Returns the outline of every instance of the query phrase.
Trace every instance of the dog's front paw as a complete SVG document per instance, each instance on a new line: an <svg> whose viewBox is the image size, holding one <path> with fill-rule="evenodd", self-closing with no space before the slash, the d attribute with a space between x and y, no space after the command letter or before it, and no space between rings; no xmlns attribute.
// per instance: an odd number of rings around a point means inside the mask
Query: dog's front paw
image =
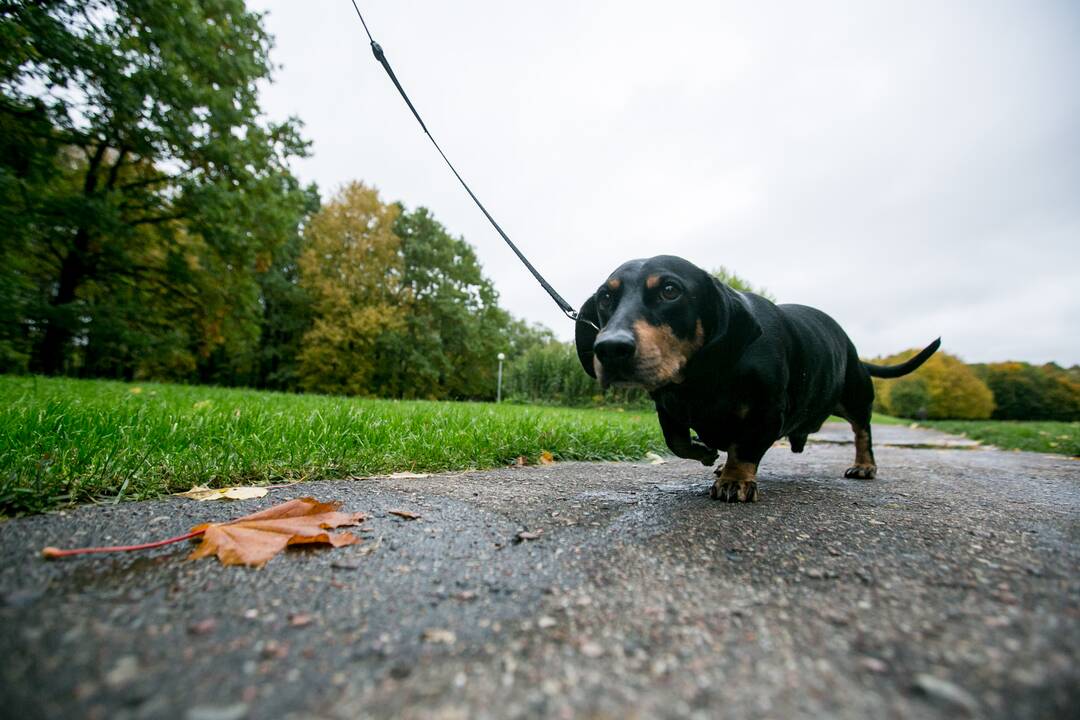
<svg viewBox="0 0 1080 720"><path fill-rule="evenodd" d="M758 498L757 483L751 480L739 480L718 478L711 488L710 495L712 499L731 503L740 502L756 502Z"/></svg>
<svg viewBox="0 0 1080 720"><path fill-rule="evenodd" d="M865 479L874 479L876 475L876 466L867 464L857 464L847 469L844 474L844 478Z"/></svg>

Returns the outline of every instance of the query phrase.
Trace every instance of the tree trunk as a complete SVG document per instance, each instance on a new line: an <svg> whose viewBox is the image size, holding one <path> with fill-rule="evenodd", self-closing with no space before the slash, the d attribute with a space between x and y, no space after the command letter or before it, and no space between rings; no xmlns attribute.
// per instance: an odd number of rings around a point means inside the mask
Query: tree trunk
<svg viewBox="0 0 1080 720"><path fill-rule="evenodd" d="M64 257L61 263L56 294L49 300L53 311L47 319L44 335L35 353L34 369L48 375L56 375L64 370L72 336L71 318L61 317L76 298L76 293L88 274L86 256L90 243L90 230L83 224L75 232L74 246ZM84 196L91 197L97 191L98 173L109 146L102 141L89 161L83 189ZM116 179L110 176L110 184Z"/></svg>
<svg viewBox="0 0 1080 720"><path fill-rule="evenodd" d="M69 318L59 317L75 299L76 293L86 275L81 253L76 249L65 256L61 266L57 292L49 302L55 313L48 319L44 335L38 347L36 355L35 369L47 375L55 375L63 372L72 335ZM83 228L77 232L76 246L88 242L87 233Z"/></svg>

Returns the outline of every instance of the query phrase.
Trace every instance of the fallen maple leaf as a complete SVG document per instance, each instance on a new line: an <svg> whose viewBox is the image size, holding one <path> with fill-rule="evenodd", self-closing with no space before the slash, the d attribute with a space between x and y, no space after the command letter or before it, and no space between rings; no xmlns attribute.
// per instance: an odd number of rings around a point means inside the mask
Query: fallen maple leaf
<svg viewBox="0 0 1080 720"><path fill-rule="evenodd" d="M239 564L251 566L261 566L289 545L309 543L324 543L339 547L359 543L360 539L348 532L327 533L326 529L358 524L366 518L362 513L339 513L340 502L321 503L311 498L298 498L224 524L206 524L194 527L191 532L203 531L202 541L188 558L195 559L215 555L226 565Z"/></svg>
<svg viewBox="0 0 1080 720"><path fill-rule="evenodd" d="M545 450L540 453L539 459L541 464L545 465L549 464L553 464L555 461L553 455L550 451Z"/></svg>
<svg viewBox="0 0 1080 720"><path fill-rule="evenodd" d="M223 564L238 564L260 566L289 545L311 543L325 543L337 547L359 543L360 539L348 532L326 533L327 529L348 525L356 525L366 519L363 513L351 513L339 512L340 502L323 503L309 497L289 501L225 523L203 524L182 535L154 542L136 545L70 549L64 550L53 547L43 548L42 555L49 560L80 554L133 551L158 547L202 536L202 542L188 557L194 559L216 555Z"/></svg>

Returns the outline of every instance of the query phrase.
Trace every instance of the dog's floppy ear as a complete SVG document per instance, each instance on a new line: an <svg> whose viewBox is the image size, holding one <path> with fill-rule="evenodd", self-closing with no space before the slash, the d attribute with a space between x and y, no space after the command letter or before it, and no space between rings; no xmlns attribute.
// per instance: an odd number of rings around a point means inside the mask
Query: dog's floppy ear
<svg viewBox="0 0 1080 720"><path fill-rule="evenodd" d="M588 299L582 306L578 314L575 331L575 341L578 357L583 367L588 374L595 378L596 374L593 361L594 356L593 348L598 332L595 326L599 326L600 322L596 307L595 295Z"/></svg>
<svg viewBox="0 0 1080 720"><path fill-rule="evenodd" d="M715 313L713 329L704 346L694 357L705 362L694 364L714 368L729 367L735 363L751 343L759 337L763 331L745 297L717 279L711 278L715 291L714 304Z"/></svg>

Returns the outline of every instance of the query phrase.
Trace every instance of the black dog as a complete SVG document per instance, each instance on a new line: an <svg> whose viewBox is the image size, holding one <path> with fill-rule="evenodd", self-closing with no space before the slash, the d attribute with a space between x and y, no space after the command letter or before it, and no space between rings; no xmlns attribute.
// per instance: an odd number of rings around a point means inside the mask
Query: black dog
<svg viewBox="0 0 1080 720"><path fill-rule="evenodd" d="M654 400L665 441L675 455L713 465L720 449L728 453L710 494L731 503L757 500L756 473L760 459L777 439L788 436L793 453L802 451L809 434L818 430L831 413L848 419L855 433L856 461L844 477L871 479L877 473L871 443L870 420L874 393L871 377L896 378L916 370L939 348L940 338L902 365L882 367L861 362L850 339L835 321L818 309L794 304L777 305L758 295L733 290L690 262L674 256L659 256L646 260L632 260L619 267L582 307L579 316L600 329L579 320L576 331L576 348L585 371L607 385L642 385Z"/></svg>

